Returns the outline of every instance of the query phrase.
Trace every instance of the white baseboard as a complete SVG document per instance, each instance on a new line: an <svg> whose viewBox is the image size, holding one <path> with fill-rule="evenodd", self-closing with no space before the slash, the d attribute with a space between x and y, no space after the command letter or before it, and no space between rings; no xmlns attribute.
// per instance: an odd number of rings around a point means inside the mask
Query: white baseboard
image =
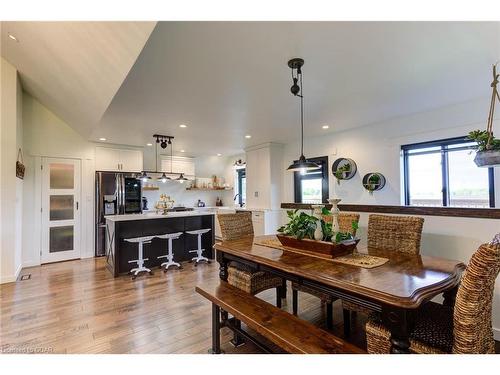
<svg viewBox="0 0 500 375"><path fill-rule="evenodd" d="M493 328L494 338L495 340L500 341L500 329L498 328Z"/></svg>
<svg viewBox="0 0 500 375"><path fill-rule="evenodd" d="M2 276L0 280L0 284L15 282L17 279L22 269L22 265L19 265L17 269L16 270L14 275L6 276Z"/></svg>
<svg viewBox="0 0 500 375"><path fill-rule="evenodd" d="M42 265L41 264L39 260L31 260L29 261L25 261L22 266L22 268L33 267L38 266Z"/></svg>

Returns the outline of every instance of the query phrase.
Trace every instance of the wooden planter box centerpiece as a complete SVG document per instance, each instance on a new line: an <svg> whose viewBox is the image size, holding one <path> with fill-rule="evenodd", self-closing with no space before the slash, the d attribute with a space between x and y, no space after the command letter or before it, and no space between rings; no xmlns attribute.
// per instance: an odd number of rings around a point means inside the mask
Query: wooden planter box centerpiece
<svg viewBox="0 0 500 375"><path fill-rule="evenodd" d="M351 254L354 250L360 240L356 239L342 242L343 243L337 243L307 239L302 239L300 240L295 237L279 234L277 234L277 237L283 246L301 250L304 252L309 253L327 258L333 258L344 255Z"/></svg>

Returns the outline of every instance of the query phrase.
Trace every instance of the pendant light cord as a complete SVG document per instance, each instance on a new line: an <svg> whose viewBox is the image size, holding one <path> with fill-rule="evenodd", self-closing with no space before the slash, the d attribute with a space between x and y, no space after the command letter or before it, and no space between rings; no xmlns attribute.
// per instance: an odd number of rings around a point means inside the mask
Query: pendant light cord
<svg viewBox="0 0 500 375"><path fill-rule="evenodd" d="M300 72L300 90L301 112L301 153L302 157L304 153L303 151L304 139L304 123L303 104L303 89L302 76L302 72Z"/></svg>
<svg viewBox="0 0 500 375"><path fill-rule="evenodd" d="M157 148L158 144L156 141L155 146L155 172L158 172L158 150Z"/></svg>

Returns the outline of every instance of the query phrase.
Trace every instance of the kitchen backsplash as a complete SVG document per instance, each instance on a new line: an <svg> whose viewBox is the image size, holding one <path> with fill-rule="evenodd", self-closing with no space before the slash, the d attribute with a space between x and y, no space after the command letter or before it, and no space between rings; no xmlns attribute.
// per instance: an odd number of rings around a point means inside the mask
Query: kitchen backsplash
<svg viewBox="0 0 500 375"><path fill-rule="evenodd" d="M159 200L160 194L165 194L170 196L175 202L175 206L195 207L199 199L204 202L205 202L206 206L215 206L217 197L221 198L224 206L234 206L233 195L233 190L208 191L196 190L191 191L186 189L186 187L191 185L191 180L181 184L177 181L168 181L164 183L151 180L145 184L148 185L146 186L153 185L158 187L158 190L142 190L142 196L147 198L148 202L148 209L153 210L156 202Z"/></svg>

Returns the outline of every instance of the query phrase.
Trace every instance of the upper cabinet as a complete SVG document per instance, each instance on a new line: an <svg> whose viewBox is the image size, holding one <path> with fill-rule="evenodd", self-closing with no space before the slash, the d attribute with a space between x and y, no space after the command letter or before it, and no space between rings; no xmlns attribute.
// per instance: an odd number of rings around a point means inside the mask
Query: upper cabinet
<svg viewBox="0 0 500 375"><path fill-rule="evenodd" d="M136 172L141 172L143 168L143 156L142 151L138 150L123 149L119 149L106 147L96 146L95 168L99 171L113 171Z"/></svg>
<svg viewBox="0 0 500 375"><path fill-rule="evenodd" d="M161 172L170 173L170 172L178 174L183 173L185 177L191 176L194 177L195 175L195 164L193 158L185 157L173 156L172 162L170 156L161 156Z"/></svg>

